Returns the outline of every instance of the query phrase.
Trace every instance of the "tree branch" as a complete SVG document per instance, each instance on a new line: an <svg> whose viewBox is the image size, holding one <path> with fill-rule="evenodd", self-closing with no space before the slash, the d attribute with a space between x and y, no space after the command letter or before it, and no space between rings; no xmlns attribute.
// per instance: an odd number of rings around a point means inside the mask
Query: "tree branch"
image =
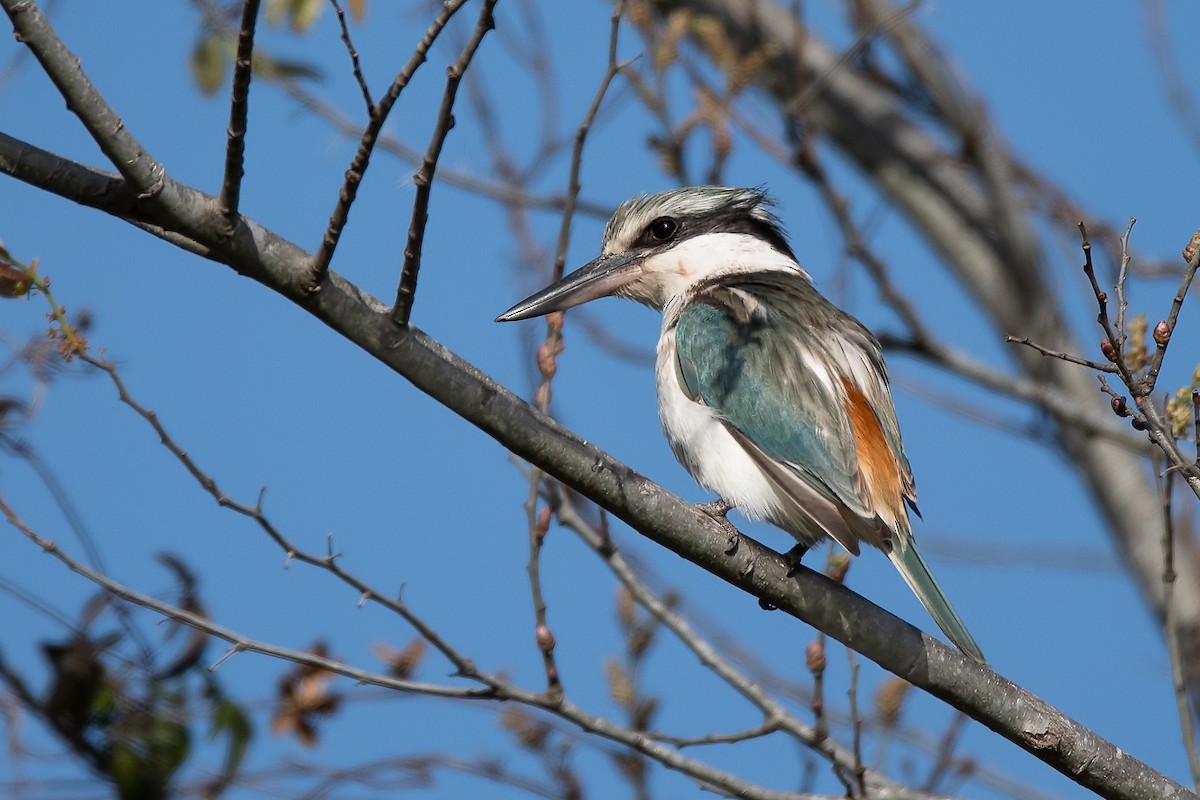
<svg viewBox="0 0 1200 800"><path fill-rule="evenodd" d="M454 14L465 4L466 0L447 0L442 5L442 10L427 29L407 62L394 79L388 90L375 108L360 138L358 149L348 169L336 203L319 246L310 266L309 290L313 292L319 289L328 269L342 231L348 219L350 208L357 195L358 186L364 175L384 124L392 108L420 65L424 63L428 51Z"/></svg>
<svg viewBox="0 0 1200 800"><path fill-rule="evenodd" d="M438 160L445 141L455 123L453 108L459 85L485 35L496 26L492 13L497 0L484 0L478 21L470 39L455 62L447 70L447 81L432 137L418 172L413 178L416 192L392 318L399 325L408 325L415 294L425 229L428 218L428 207Z"/></svg>
<svg viewBox="0 0 1200 800"><path fill-rule="evenodd" d="M243 165L248 114L255 29L261 0L244 0L242 19L237 41L237 49L232 85L224 176L218 203L231 233L237 222L241 183L244 173Z"/></svg>
<svg viewBox="0 0 1200 800"><path fill-rule="evenodd" d="M83 72L78 57L68 49L54 31L48 20L33 0L0 0L0 5L8 15L17 39L28 47L66 101L68 109L77 116L112 164L134 188L139 199L155 199L170 208L171 191L164 167L147 153Z"/></svg>

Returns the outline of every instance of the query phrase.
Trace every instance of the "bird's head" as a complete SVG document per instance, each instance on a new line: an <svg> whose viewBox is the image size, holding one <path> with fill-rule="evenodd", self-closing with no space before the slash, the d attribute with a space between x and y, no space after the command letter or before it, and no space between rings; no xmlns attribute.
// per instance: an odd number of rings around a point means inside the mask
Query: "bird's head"
<svg viewBox="0 0 1200 800"><path fill-rule="evenodd" d="M700 281L723 274L772 269L800 270L778 219L769 209L772 202L762 190L701 185L636 197L620 205L606 226L600 256L551 286L523 300L497 318L497 322L519 320L561 310L604 296L615 295L630 298L660 309Z"/></svg>

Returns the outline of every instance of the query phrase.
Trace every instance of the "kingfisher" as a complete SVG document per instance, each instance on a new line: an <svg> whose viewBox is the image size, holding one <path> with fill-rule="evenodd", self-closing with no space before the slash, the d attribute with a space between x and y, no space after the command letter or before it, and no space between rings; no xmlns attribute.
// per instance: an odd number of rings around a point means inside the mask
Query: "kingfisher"
<svg viewBox="0 0 1200 800"><path fill-rule="evenodd" d="M865 326L820 295L794 254L772 201L762 189L700 185L636 197L621 204L606 225L599 257L503 313L496 321L520 320L562 310L608 295L632 299L664 312L656 356L656 385L661 425L676 457L704 489L716 493L724 510L735 506L750 519L766 519L798 540L790 555L797 561L809 547L829 536L854 556L864 542L883 551L947 637L964 653L983 663L983 654L917 550L908 511L917 512L915 483L903 446L880 344Z"/></svg>

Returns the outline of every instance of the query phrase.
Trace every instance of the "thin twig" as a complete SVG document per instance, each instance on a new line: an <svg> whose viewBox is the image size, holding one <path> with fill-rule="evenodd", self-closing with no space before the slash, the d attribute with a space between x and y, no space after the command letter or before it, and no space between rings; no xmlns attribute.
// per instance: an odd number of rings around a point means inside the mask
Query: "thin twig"
<svg viewBox="0 0 1200 800"><path fill-rule="evenodd" d="M962 771L965 763L955 758L955 749L970 719L966 714L959 712L954 715L943 734L939 739L935 760L923 787L924 790L932 793L939 790L939 784L956 769Z"/></svg>
<svg viewBox="0 0 1200 800"><path fill-rule="evenodd" d="M350 36L348 24L344 10L338 0L330 0L335 10L339 24L341 38L351 60L353 74L363 96L368 117L373 117L377 111L361 67L359 53L353 44Z"/></svg>
<svg viewBox="0 0 1200 800"><path fill-rule="evenodd" d="M1150 392L1154 389L1164 358L1170 335L1174 330L1183 304L1186 299L1200 263L1200 247L1188 260L1165 321L1168 334L1166 340L1159 343L1147 369L1146 378Z"/></svg>
<svg viewBox="0 0 1200 800"><path fill-rule="evenodd" d="M576 132L569 173L566 200L561 219L559 235L554 264L553 280L558 280L563 273L570 236L570 230L581 188L580 177L584 147L589 133L612 82L623 67L617 60L617 52L620 23L623 12L623 2L617 2L611 17L606 70L589 108Z"/></svg>
<svg viewBox="0 0 1200 800"><path fill-rule="evenodd" d="M441 165L438 171L439 181L477 194L485 198L537 210L561 210L565 205L565 197L558 195L542 195L516 188L508 184L491 181ZM361 133L360 128L336 108L315 95L295 80L276 79L279 86L291 99L335 128L341 135L358 138ZM424 154L393 136L381 133L376 148L416 166L421 163ZM597 219L607 219L612 213L612 207L589 201L579 201L575 212Z"/></svg>
<svg viewBox="0 0 1200 800"><path fill-rule="evenodd" d="M459 85L485 35L495 27L493 10L497 0L484 0L478 21L471 37L454 64L447 69L447 80L433 134L419 170L413 177L416 191L410 224L407 235L402 268L391 318L396 325L404 326L408 324L415 295L430 198L438 160L448 134L455 124L453 109Z"/></svg>
<svg viewBox="0 0 1200 800"><path fill-rule="evenodd" d="M858 797L866 794L866 768L862 755L862 720L858 707L858 691L859 665L852 649L845 647L849 668L849 682L847 693L852 724L852 750L854 758L852 780L848 782L839 769L838 774L845 784L849 796Z"/></svg>
<svg viewBox="0 0 1200 800"><path fill-rule="evenodd" d="M244 173L244 156L248 117L255 31L261 0L244 0L241 23L237 40L237 50L232 81L230 110L223 181L218 200L218 207L225 219L228 232L231 236L237 224L241 184Z"/></svg>
<svg viewBox="0 0 1200 800"><path fill-rule="evenodd" d="M1098 308L1097 321L1101 326L1113 354L1110 358L1112 365L1100 365L1086 360L1046 351L1030 342L1016 340L1006 337L1010 341L1018 341L1038 349L1045 355L1051 355L1073 363L1082 364L1096 370L1116 373L1130 390L1136 403L1141 407L1141 400L1146 394L1141 383L1136 381L1129 368L1125 356L1125 340L1124 331L1115 330L1108 311L1108 295L1099 285L1093 263L1092 248L1084 222L1080 222L1078 226L1081 234L1081 247L1085 256L1083 270L1090 283ZM1128 245L1128 231L1122 246Z"/></svg>
<svg viewBox="0 0 1200 800"><path fill-rule="evenodd" d="M813 714L813 727L814 735L820 739L825 739L829 737L829 729L825 706L824 689L824 674L827 663L826 649L827 645L827 637L822 633L818 632L817 638L806 647L806 662L813 679L813 686L809 706Z"/></svg>
<svg viewBox="0 0 1200 800"><path fill-rule="evenodd" d="M1113 364L1105 364L1044 346L1031 340L1027 337L1019 337L1008 334L1005 338L1006 343L1015 343L1030 347L1044 356L1055 358L1071 363L1081 365L1100 372L1111 373L1120 373L1119 368Z"/></svg>
<svg viewBox="0 0 1200 800"><path fill-rule="evenodd" d="M452 687L418 682L370 672L308 652L275 646L251 639L216 623L203 615L174 606L132 589L84 565L66 553L53 541L39 534L27 525L0 495L0 511L10 524L44 551L53 556L72 571L97 584L118 598L153 611L229 642L232 646L221 662L237 652L254 652L326 670L349 677L362 683L433 696L469 699L494 697L494 693L491 687L475 688Z"/></svg>
<svg viewBox="0 0 1200 800"><path fill-rule="evenodd" d="M1200 755L1197 751L1193 719L1184 674L1174 598L1176 575L1174 564L1174 531L1172 511L1172 499L1174 470L1162 470L1157 453L1153 459L1156 485L1160 498L1163 528L1163 571L1162 575L1164 614L1164 633L1167 641L1172 680L1184 745L1195 788L1200 792Z"/></svg>
<svg viewBox="0 0 1200 800"><path fill-rule="evenodd" d="M396 76L376 108L361 136L357 150L348 169L336 203L319 246L309 265L309 291L317 291L326 276L335 250L349 215L350 208L356 198L359 184L363 178L383 126L393 106L420 66L426 59L428 51L454 14L465 4L466 0L445 0L438 15L426 30L405 65Z"/></svg>
<svg viewBox="0 0 1200 800"><path fill-rule="evenodd" d="M680 748L718 744L727 744L738 743L764 737L780 731L782 727L776 722L765 722L760 725L746 730L727 734L711 734L699 737L675 737L660 733L648 733L653 738Z"/></svg>
<svg viewBox="0 0 1200 800"><path fill-rule="evenodd" d="M619 26L622 10L619 2L612 15L606 71L590 107L577 131L569 174L568 186L553 271L553 281L562 276L571 223L580 187L579 175L587 133L613 78L620 68L616 58ZM546 608L541 589L540 572L541 544L544 534L542 521L536 510L544 474L537 468L530 471L530 490L526 505L530 523L530 555L527 567L534 604L536 630L547 676L548 692L562 697L558 671L553 658L553 648L543 646L542 635L550 631L546 619ZM535 405L546 414L549 410L552 397L552 382L557 370L556 357L562 350L562 313L547 314L547 335L539 348L537 360L542 379L535 393ZM546 525L550 522L547 508Z"/></svg>
<svg viewBox="0 0 1200 800"><path fill-rule="evenodd" d="M543 668L546 678L546 695L554 702L561 702L563 695L561 676L555 657L556 639L548 622L547 611L540 575L540 557L544 540L549 528L551 515L549 507L538 510L538 489L542 475L535 469L536 475L530 480L530 494L525 504L528 520L529 555L526 567L534 613L535 627L535 643L542 656Z"/></svg>
<svg viewBox="0 0 1200 800"><path fill-rule="evenodd" d="M1126 318L1128 306L1125 288L1131 257L1129 250L1129 240L1136 220L1131 218L1124 233L1120 239L1120 256L1118 266L1118 273L1114 288L1117 301L1117 316L1115 327L1117 335L1123 343L1127 338Z"/></svg>
<svg viewBox="0 0 1200 800"><path fill-rule="evenodd" d="M449 645L439 634L397 597L384 595L353 574L342 568L334 552L321 556L304 551L291 542L270 520L263 511L262 502L265 489L261 491L256 503L252 506L236 501L225 494L214 479L200 468L186 451L170 435L154 411L145 408L130 394L112 362L84 353L79 358L107 374L117 390L119 399L152 426L164 447L168 449L200 485L220 506L252 520L283 550L288 561L299 561L326 570L356 590L363 600L376 603L399 615L427 641L454 665L459 675L488 683L487 679L478 671L472 662Z"/></svg>
<svg viewBox="0 0 1200 800"><path fill-rule="evenodd" d="M1200 391L1192 391L1193 415L1193 444L1196 455L1193 464L1200 468Z"/></svg>

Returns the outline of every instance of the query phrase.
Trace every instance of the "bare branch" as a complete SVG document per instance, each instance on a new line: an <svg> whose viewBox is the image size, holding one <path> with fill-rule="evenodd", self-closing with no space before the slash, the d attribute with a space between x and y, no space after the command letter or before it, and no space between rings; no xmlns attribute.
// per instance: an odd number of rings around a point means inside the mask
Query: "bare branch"
<svg viewBox="0 0 1200 800"><path fill-rule="evenodd" d="M241 25L239 30L231 93L230 116L228 128L224 176L218 202L231 234L237 223L241 184L244 173L243 165L247 127L255 29L261 0L244 0Z"/></svg>
<svg viewBox="0 0 1200 800"><path fill-rule="evenodd" d="M541 588L540 571L541 545L549 525L550 511L547 507L542 515L536 510L544 473L536 467L529 473L530 489L526 504L530 536L530 555L527 567L534 606L536 631L547 680L549 695L561 697L560 677L553 655L553 638L546 617L546 606ZM568 185L552 279L556 280L562 276L571 224L580 187L579 176L586 137L600 105L619 68L616 56L621 11L619 3L612 16L606 71L590 107L578 129L569 174ZM555 313L546 317L546 337L538 349L537 360L541 381L535 393L535 403L541 412L549 413L552 395L552 383L557 370L556 356L562 351L562 313Z"/></svg>
<svg viewBox="0 0 1200 800"><path fill-rule="evenodd" d="M431 141L427 149L420 169L413 178L416 190L411 220L407 236L403 263L392 314L393 321L401 327L408 324L415 295L425 228L428 218L428 207L439 156L447 136L455 124L453 109L458 87L484 37L495 25L492 12L497 0L484 0L478 21L470 39L461 52L457 61L447 69L447 80Z"/></svg>
<svg viewBox="0 0 1200 800"><path fill-rule="evenodd" d="M1100 372L1111 373L1118 373L1118 367L1111 363L1105 364L1047 347L1031 340L1027 337L1020 337L1009 335L1004 338L1007 343L1015 343L1029 347L1044 356L1087 367Z"/></svg>
<svg viewBox="0 0 1200 800"><path fill-rule="evenodd" d="M342 39L352 63L352 71L363 97L368 117L373 117L376 112L376 107L362 71L358 52L351 40L348 24L344 10L338 0L330 0L335 9L340 29Z"/></svg>
<svg viewBox="0 0 1200 800"><path fill-rule="evenodd" d="M1164 559L1162 576L1166 609L1164 624L1170 663L1172 680L1185 750L1193 780L1193 786L1200 792L1200 755L1197 751L1192 710L1189 703L1183 669L1179 636L1176 631L1173 607L1173 590L1176 579L1174 564L1174 521L1172 512L1173 480L1174 473L1170 471L1163 472L1159 458L1154 457L1156 486L1159 493L1163 518L1163 547Z"/></svg>
<svg viewBox="0 0 1200 800"><path fill-rule="evenodd" d="M363 178L383 126L393 106L420 66L426 59L428 51L454 14L465 4L466 0L445 0L439 14L427 29L405 65L397 75L376 108L360 138L357 151L348 169L336 203L320 245L310 264L309 291L313 292L319 289L325 277L342 231L348 219L350 208L357 195L358 186Z"/></svg>
<svg viewBox="0 0 1200 800"><path fill-rule="evenodd" d="M225 494L214 479L199 467L184 448L175 442L154 411L147 409L135 400L128 390L112 362L94 356L89 353L81 353L80 358L109 377L117 390L119 400L150 424L162 443L200 485L218 504L254 521L284 552L289 562L294 560L324 569L354 589L363 601L374 602L399 615L427 641L455 666L458 675L491 685L470 660L452 647L426 622L410 610L400 598L385 595L342 567L333 552L322 557L302 550L289 540L270 520L263 511L262 502L265 489L261 492L254 506L238 502Z"/></svg>
<svg viewBox="0 0 1200 800"><path fill-rule="evenodd" d="M229 642L231 647L220 663L237 652L254 652L325 670L349 677L361 683L434 696L465 699L492 698L492 688L473 688L451 687L412 681L366 671L335 660L322 657L309 652L280 647L251 639L216 623L201 614L176 607L130 588L82 564L61 550L55 542L40 535L26 524L16 513L4 498L0 496L0 509L9 523L44 551L57 559L69 569L100 586L116 597L143 607Z"/></svg>
<svg viewBox="0 0 1200 800"><path fill-rule="evenodd" d="M164 191L168 190L168 180L164 168L141 145L83 72L78 57L68 49L54 31L39 7L33 0L0 0L0 5L8 15L17 38L30 49L66 101L67 108L77 116L112 164L132 186L138 198L162 202L169 207Z"/></svg>
<svg viewBox="0 0 1200 800"><path fill-rule="evenodd" d="M543 210L561 210L565 205L565 196L534 194L508 182L499 183L442 166L438 169L438 180L491 199L525 208ZM335 107L323 101L297 82L280 80L280 85L289 97L333 126L341 135L358 137L360 132L358 127ZM419 165L424 157L422 153L394 137L381 133L376 147L410 164ZM579 201L576 212L598 219L608 219L613 208L593 202Z"/></svg>

